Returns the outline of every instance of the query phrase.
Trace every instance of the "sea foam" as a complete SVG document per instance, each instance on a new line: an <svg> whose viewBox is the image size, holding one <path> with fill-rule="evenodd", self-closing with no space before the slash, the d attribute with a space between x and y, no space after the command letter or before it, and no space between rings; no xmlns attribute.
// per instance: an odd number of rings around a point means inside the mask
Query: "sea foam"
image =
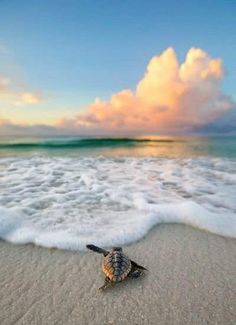
<svg viewBox="0 0 236 325"><path fill-rule="evenodd" d="M222 158L197 158L191 159L147 158L134 158L72 157L64 158L37 156L28 158L1 158L0 163L0 238L16 243L34 243L38 245L63 249L84 249L86 244L91 243L102 246L123 245L137 240L146 235L153 226L160 223L181 223L209 231L223 236L236 237L236 161Z"/></svg>

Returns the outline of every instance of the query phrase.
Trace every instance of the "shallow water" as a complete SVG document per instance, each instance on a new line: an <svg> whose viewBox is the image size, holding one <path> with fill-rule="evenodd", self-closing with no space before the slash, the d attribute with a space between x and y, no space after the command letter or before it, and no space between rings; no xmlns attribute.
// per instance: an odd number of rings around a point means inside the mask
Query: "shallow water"
<svg viewBox="0 0 236 325"><path fill-rule="evenodd" d="M205 156L214 157L219 157L236 158L236 137L194 137L146 136L137 138L88 138L68 137L46 138L0 138L0 157L10 157L14 156L23 157L28 157L36 155L56 156L60 157L69 156L80 157L89 156L98 157L96 156L117 157L121 156L128 157L159 157L180 158Z"/></svg>
<svg viewBox="0 0 236 325"><path fill-rule="evenodd" d="M38 245L68 249L84 249L86 244L91 243L103 246L121 245L140 239L157 223L183 223L225 236L236 237L236 165L234 139L221 139L221 149L217 140L192 138L163 141L117 141L90 142L90 146L82 146L74 143L70 149L63 143L48 147L49 140L40 144L24 146L2 146L0 164L0 238L17 243L34 243Z"/></svg>

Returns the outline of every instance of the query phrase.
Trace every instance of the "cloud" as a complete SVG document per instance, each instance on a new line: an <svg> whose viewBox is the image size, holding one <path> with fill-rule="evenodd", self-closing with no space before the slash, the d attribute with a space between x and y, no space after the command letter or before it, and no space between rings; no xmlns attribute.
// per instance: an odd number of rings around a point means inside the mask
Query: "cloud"
<svg viewBox="0 0 236 325"><path fill-rule="evenodd" d="M26 91L25 87L19 86L16 82L14 83L11 78L10 78L6 76L0 75L0 101L9 102L12 104L16 106L20 106L32 104L36 104L42 101L43 100L43 96L39 93Z"/></svg>
<svg viewBox="0 0 236 325"><path fill-rule="evenodd" d="M11 135L18 136L35 136L39 135L48 136L52 136L67 135L67 130L64 134L61 129L47 125L40 124L36 125L18 124L12 123L10 120L3 118L0 117L0 136L13 136Z"/></svg>
<svg viewBox="0 0 236 325"><path fill-rule="evenodd" d="M0 75L0 95L2 95L8 92L9 91L10 79L6 77Z"/></svg>
<svg viewBox="0 0 236 325"><path fill-rule="evenodd" d="M137 133L181 132L195 130L209 124L218 119L226 112L233 108L235 104L230 97L225 95L220 89L221 81L224 76L224 72L221 59L212 59L204 50L197 48L191 48L186 55L185 61L181 65L178 61L175 52L172 48L168 48L161 55L153 57L148 64L144 77L137 85L135 91L126 89L112 95L109 101L104 101L97 99L82 112L75 117L70 119L64 118L57 122L57 126L61 128L75 129L82 133L122 133L126 132Z"/></svg>
<svg viewBox="0 0 236 325"><path fill-rule="evenodd" d="M21 106L26 104L36 104L42 101L43 99L42 95L38 93L23 92L23 93L18 94L19 98L19 100L15 102L15 105Z"/></svg>
<svg viewBox="0 0 236 325"><path fill-rule="evenodd" d="M211 57L202 49L192 48L188 51L183 63L178 62L175 52L172 48L168 48L161 54L152 58L148 64L143 78L138 82L135 90L125 89L112 95L106 102L98 98L75 117L69 118L65 117L59 120L53 125L30 125L24 124L18 125L8 120L0 119L0 134L31 135L43 134L48 135L74 135L78 134L85 135L133 135L144 134L201 132L206 133L235 133L236 127L236 105L230 97L225 95L221 89L221 82L224 77L224 71L222 61ZM40 93L28 91L26 86L14 79L7 76L0 75L0 101L8 101L17 106L38 104L44 99Z"/></svg>

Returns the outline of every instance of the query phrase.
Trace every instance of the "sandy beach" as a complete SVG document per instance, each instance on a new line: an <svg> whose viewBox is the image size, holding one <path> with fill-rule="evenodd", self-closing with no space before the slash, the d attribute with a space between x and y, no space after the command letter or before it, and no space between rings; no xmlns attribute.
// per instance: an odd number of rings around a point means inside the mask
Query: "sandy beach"
<svg viewBox="0 0 236 325"><path fill-rule="evenodd" d="M73 0L31 1L0 1L0 304L0 325L236 325L236 115L235 68L236 34L230 31L236 30L236 1L142 1L79 1ZM101 290L105 283L105 274L112 280L125 280ZM126 257L117 248L112 256L90 244L109 250L121 246ZM93 251L103 252L108 258L103 262L104 256Z"/></svg>
<svg viewBox="0 0 236 325"><path fill-rule="evenodd" d="M104 292L99 292L98 288L103 282L103 276L100 269L101 256L90 252L76 252L42 248L31 245L15 245L2 241L0 253L1 264L0 269L0 321L1 325L20 324L118 324L236 324L236 240L215 235L186 226L180 225L160 225L152 230L147 236L137 243L124 247L125 252L133 259L145 266L150 270L144 277L134 280L128 280Z"/></svg>

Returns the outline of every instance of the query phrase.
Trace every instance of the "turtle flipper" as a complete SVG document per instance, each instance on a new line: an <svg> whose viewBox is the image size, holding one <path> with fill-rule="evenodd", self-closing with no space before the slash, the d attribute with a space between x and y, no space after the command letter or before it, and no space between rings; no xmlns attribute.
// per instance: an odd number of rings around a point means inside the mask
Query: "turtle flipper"
<svg viewBox="0 0 236 325"><path fill-rule="evenodd" d="M128 277L135 279L136 278L140 277L143 273L141 270L137 269L133 268L135 269L132 269L128 275Z"/></svg>
<svg viewBox="0 0 236 325"><path fill-rule="evenodd" d="M86 245L87 248L93 251L104 255L105 256L106 256L110 253L109 252L103 249L92 244L88 244L90 245Z"/></svg>
<svg viewBox="0 0 236 325"><path fill-rule="evenodd" d="M114 283L110 281L110 280L107 276L105 279L104 285L99 288L99 290L104 291L105 289L114 285Z"/></svg>
<svg viewBox="0 0 236 325"><path fill-rule="evenodd" d="M134 268L149 271L144 267L131 260L131 263Z"/></svg>
<svg viewBox="0 0 236 325"><path fill-rule="evenodd" d="M132 279L137 278L144 274L143 270L147 270L146 268L142 266L131 260L131 264L132 266L131 270L128 275L128 277L132 278L134 278Z"/></svg>

